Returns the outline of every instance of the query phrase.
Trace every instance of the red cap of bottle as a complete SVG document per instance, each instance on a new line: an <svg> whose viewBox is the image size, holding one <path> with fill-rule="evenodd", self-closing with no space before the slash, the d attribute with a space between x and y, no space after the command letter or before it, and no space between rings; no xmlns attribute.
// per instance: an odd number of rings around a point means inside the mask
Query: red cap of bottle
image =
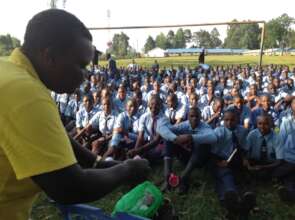
<svg viewBox="0 0 295 220"><path fill-rule="evenodd" d="M178 176L173 173L171 173L169 177L169 185L172 187L177 187L179 184L179 176Z"/></svg>

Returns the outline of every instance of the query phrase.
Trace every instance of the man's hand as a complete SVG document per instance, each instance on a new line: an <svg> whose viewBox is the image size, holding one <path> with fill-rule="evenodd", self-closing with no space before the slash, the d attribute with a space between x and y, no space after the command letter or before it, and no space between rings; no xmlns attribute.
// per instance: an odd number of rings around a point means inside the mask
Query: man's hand
<svg viewBox="0 0 295 220"><path fill-rule="evenodd" d="M250 166L250 165L247 167L249 171L257 171L262 169L262 167L258 165L256 166Z"/></svg>
<svg viewBox="0 0 295 220"><path fill-rule="evenodd" d="M216 162L217 166L222 167L227 167L228 166L228 162L225 160L220 160Z"/></svg>
<svg viewBox="0 0 295 220"><path fill-rule="evenodd" d="M128 183L135 184L140 183L147 179L148 176L151 170L149 163L146 159L130 159L125 161L122 163L126 166L128 175L129 176L128 181Z"/></svg>
<svg viewBox="0 0 295 220"><path fill-rule="evenodd" d="M133 142L128 136L124 136L124 140L127 145L133 143Z"/></svg>
<svg viewBox="0 0 295 220"><path fill-rule="evenodd" d="M132 158L137 155L139 154L139 150L137 149L132 149L127 152L127 156L128 158Z"/></svg>
<svg viewBox="0 0 295 220"><path fill-rule="evenodd" d="M177 136L177 137L174 142L176 144L180 146L188 145L192 144L193 141L192 136L193 135L186 134L182 135Z"/></svg>
<svg viewBox="0 0 295 220"><path fill-rule="evenodd" d="M213 119L220 117L221 111L220 109L218 112L217 110L217 112L213 114L212 118L215 118Z"/></svg>
<svg viewBox="0 0 295 220"><path fill-rule="evenodd" d="M99 137L96 141L100 143L104 143L106 140L107 139L103 136L104 137Z"/></svg>

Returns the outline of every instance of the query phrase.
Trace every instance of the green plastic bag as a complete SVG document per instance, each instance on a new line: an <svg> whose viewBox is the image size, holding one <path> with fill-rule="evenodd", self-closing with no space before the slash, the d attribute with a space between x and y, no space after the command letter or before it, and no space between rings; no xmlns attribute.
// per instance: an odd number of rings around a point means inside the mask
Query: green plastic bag
<svg viewBox="0 0 295 220"><path fill-rule="evenodd" d="M145 181L145 182L137 186L120 198L120 199L116 204L114 210L112 214L114 215L118 212L123 212L144 217L152 218L156 213L158 209L163 203L163 196L160 190L152 183L148 181Z"/></svg>

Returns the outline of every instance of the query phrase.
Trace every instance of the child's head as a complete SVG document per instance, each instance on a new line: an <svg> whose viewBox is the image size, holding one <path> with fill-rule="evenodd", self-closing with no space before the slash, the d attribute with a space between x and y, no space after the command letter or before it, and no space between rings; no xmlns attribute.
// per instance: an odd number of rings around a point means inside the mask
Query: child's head
<svg viewBox="0 0 295 220"><path fill-rule="evenodd" d="M150 113L151 111L152 116L155 116L159 114L162 108L162 101L160 97L158 96L160 95L155 94L150 97L148 105L149 105Z"/></svg>
<svg viewBox="0 0 295 220"><path fill-rule="evenodd" d="M136 80L132 83L132 90L135 91L140 90L140 82Z"/></svg>
<svg viewBox="0 0 295 220"><path fill-rule="evenodd" d="M124 86L122 85L120 85L118 89L118 98L121 100L125 100L126 96L126 90Z"/></svg>
<svg viewBox="0 0 295 220"><path fill-rule="evenodd" d="M129 100L128 100L126 104L126 110L128 115L131 116L132 116L136 113L137 109L137 103L135 99L133 98Z"/></svg>
<svg viewBox="0 0 295 220"><path fill-rule="evenodd" d="M269 109L271 105L271 101L269 95L265 94L260 97L260 102L261 106L264 110L268 110Z"/></svg>
<svg viewBox="0 0 295 220"><path fill-rule="evenodd" d="M214 87L214 83L213 80L209 80L208 79L207 84L208 89L210 87Z"/></svg>
<svg viewBox="0 0 295 220"><path fill-rule="evenodd" d="M101 94L101 99L105 98L106 97L110 97L111 95L111 94L110 90L106 87L102 89Z"/></svg>
<svg viewBox="0 0 295 220"><path fill-rule="evenodd" d="M233 87L231 91L231 96L234 96L232 97L237 96L239 95L239 91L237 87Z"/></svg>
<svg viewBox="0 0 295 220"><path fill-rule="evenodd" d="M214 95L214 87L212 86L208 86L207 90L207 94Z"/></svg>
<svg viewBox="0 0 295 220"><path fill-rule="evenodd" d="M79 89L76 89L74 93L74 97L76 101L80 101L81 99L81 93Z"/></svg>
<svg viewBox="0 0 295 220"><path fill-rule="evenodd" d="M219 112L223 109L223 105L224 105L223 99L219 98L215 98L214 101L213 105L212 107L214 112Z"/></svg>
<svg viewBox="0 0 295 220"><path fill-rule="evenodd" d="M195 88L190 84L189 84L187 85L186 86L186 92L189 97L192 93L196 92L195 91Z"/></svg>
<svg viewBox="0 0 295 220"><path fill-rule="evenodd" d="M142 103L142 92L139 90L138 90L134 92L133 98L137 101L137 104L139 107Z"/></svg>
<svg viewBox="0 0 295 220"><path fill-rule="evenodd" d="M201 112L198 107L191 107L189 110L188 118L191 126L192 128L196 128L199 124L201 119Z"/></svg>
<svg viewBox="0 0 295 220"><path fill-rule="evenodd" d="M267 114L263 114L257 117L257 127L261 133L262 135L266 135L266 134L270 133L271 129L273 126L273 120L271 116Z"/></svg>
<svg viewBox="0 0 295 220"><path fill-rule="evenodd" d="M280 86L280 80L278 78L274 78L272 81L272 84L276 87L274 88L279 88Z"/></svg>
<svg viewBox="0 0 295 220"><path fill-rule="evenodd" d="M192 78L190 81L190 85L191 84L193 88L196 88L197 84L197 82L196 78Z"/></svg>
<svg viewBox="0 0 295 220"><path fill-rule="evenodd" d="M89 93L90 89L91 89L91 85L90 82L86 82L84 85L83 89L85 93Z"/></svg>
<svg viewBox="0 0 295 220"><path fill-rule="evenodd" d="M223 117L224 122L224 126L229 129L235 129L238 124L239 120L239 118L238 114L235 109L229 109L224 112L224 119Z"/></svg>
<svg viewBox="0 0 295 220"><path fill-rule="evenodd" d="M176 92L177 90L178 85L177 82L176 83L175 81L171 83L169 87L169 90L173 92Z"/></svg>
<svg viewBox="0 0 295 220"><path fill-rule="evenodd" d="M101 91L99 89L98 91L94 91L92 94L94 102L94 104L96 104L100 102L101 93L100 95Z"/></svg>
<svg viewBox="0 0 295 220"><path fill-rule="evenodd" d="M249 91L249 95L253 96L256 95L257 95L257 85L256 84L252 84L251 86L250 84Z"/></svg>
<svg viewBox="0 0 295 220"><path fill-rule="evenodd" d="M98 81L98 79L96 75L91 75L90 80L92 84L96 85Z"/></svg>
<svg viewBox="0 0 295 220"><path fill-rule="evenodd" d="M199 98L199 96L195 93L191 93L193 94L190 94L189 98L189 102L191 107L197 107L198 102Z"/></svg>
<svg viewBox="0 0 295 220"><path fill-rule="evenodd" d="M243 97L238 95L239 96L234 96L233 101L234 106L238 109L240 110L240 108L241 110L244 103Z"/></svg>
<svg viewBox="0 0 295 220"><path fill-rule="evenodd" d="M274 94L275 92L276 94L276 89L272 83L270 83L269 85L268 83L267 89L268 93Z"/></svg>
<svg viewBox="0 0 295 220"><path fill-rule="evenodd" d="M88 112L92 109L93 105L93 100L92 96L88 95L84 95L83 100L83 104L87 112L88 110Z"/></svg>
<svg viewBox="0 0 295 220"><path fill-rule="evenodd" d="M160 82L157 80L156 79L153 83L153 87L154 91L158 93L159 91L160 93Z"/></svg>
<svg viewBox="0 0 295 220"><path fill-rule="evenodd" d="M172 108L174 109L176 108L178 103L177 104L178 100L176 94L171 94L167 96L167 104L168 108Z"/></svg>
<svg viewBox="0 0 295 220"><path fill-rule="evenodd" d="M105 113L110 113L111 111L111 99L107 96L108 97L104 97L101 101L102 108Z"/></svg>

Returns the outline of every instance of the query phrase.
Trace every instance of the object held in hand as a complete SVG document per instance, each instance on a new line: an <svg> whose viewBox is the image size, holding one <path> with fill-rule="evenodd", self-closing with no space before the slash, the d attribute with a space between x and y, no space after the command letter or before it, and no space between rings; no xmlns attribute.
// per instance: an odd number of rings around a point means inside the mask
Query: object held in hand
<svg viewBox="0 0 295 220"><path fill-rule="evenodd" d="M94 163L92 168L96 168L98 163L102 160L102 157L99 155L98 155Z"/></svg>
<svg viewBox="0 0 295 220"><path fill-rule="evenodd" d="M237 148L234 149L234 150L227 160L227 163L230 163L232 159L237 152Z"/></svg>

